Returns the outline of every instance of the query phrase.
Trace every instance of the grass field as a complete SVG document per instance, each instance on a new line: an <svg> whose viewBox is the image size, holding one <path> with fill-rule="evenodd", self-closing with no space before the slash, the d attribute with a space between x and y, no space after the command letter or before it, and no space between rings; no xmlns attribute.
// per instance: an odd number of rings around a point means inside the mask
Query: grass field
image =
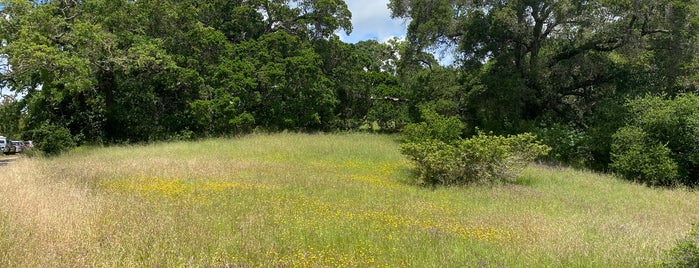
<svg viewBox="0 0 699 268"><path fill-rule="evenodd" d="M330 266L449 267L497 266L516 267L546 266L561 267L636 267L657 265L675 242L689 231L691 223L699 220L699 193L685 190L652 189L618 180L613 177L569 169L538 166L528 168L515 185L456 188L430 188L411 184L411 166L399 152L396 137L364 134L311 135L297 134L274 134L238 138L111 148L83 148L58 158L46 159L20 159L0 169L0 267L114 267L239 266L326 267Z"/></svg>

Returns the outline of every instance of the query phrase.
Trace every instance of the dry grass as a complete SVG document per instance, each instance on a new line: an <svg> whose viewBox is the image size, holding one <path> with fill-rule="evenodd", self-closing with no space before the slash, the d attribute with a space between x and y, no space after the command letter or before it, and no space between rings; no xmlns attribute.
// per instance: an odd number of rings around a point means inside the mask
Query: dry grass
<svg viewBox="0 0 699 268"><path fill-rule="evenodd" d="M691 223L699 220L699 193L685 190L651 189L617 180L608 176L573 170L537 167L526 170L517 185L467 188L425 188L411 184L412 175L409 163L400 155L393 137L357 134L327 135L277 134L213 140L112 148L85 148L55 159L22 159L0 170L0 266L105 266L109 267L198 266L359 266L438 267L489 266L652 266L662 259L666 250L688 231Z"/></svg>
<svg viewBox="0 0 699 268"><path fill-rule="evenodd" d="M63 263L67 265L82 265L86 248L90 246L84 238L89 237L94 227L91 221L99 213L100 205L99 198L89 193L87 189L76 186L65 180L63 176L52 171L50 166L38 162L22 159L12 163L11 167L2 167L3 174L0 180L0 203L4 205L0 211L3 217L0 228L3 233L2 240L6 247L1 247L0 254L2 260L22 259L24 264L35 266L51 266L57 263Z"/></svg>

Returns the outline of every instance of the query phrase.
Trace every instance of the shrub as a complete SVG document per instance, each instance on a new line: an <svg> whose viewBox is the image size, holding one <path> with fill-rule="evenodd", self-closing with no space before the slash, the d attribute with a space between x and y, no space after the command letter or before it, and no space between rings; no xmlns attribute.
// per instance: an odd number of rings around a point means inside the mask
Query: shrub
<svg viewBox="0 0 699 268"><path fill-rule="evenodd" d="M428 140L437 140L446 143L452 143L460 138L465 126L456 116L447 117L443 116L430 109L424 108L421 110L423 122L410 124L406 125L403 130L404 137L406 142L418 142Z"/></svg>
<svg viewBox="0 0 699 268"><path fill-rule="evenodd" d="M567 164L577 167L581 167L585 166L591 161L592 157L587 147L590 138L588 136L585 132L571 126L556 124L550 126L537 128L533 131L542 142L552 148L550 153L546 159Z"/></svg>
<svg viewBox="0 0 699 268"><path fill-rule="evenodd" d="M656 96L648 96L627 102L630 115L627 125L619 129L613 136L611 156L612 163L610 167L628 179L645 183L649 185L668 185L681 184L693 186L699 183L699 96L692 94L685 94L672 99Z"/></svg>
<svg viewBox="0 0 699 268"><path fill-rule="evenodd" d="M439 140L429 139L422 142L414 142L404 143L401 147L401 152L409 157L416 165L418 173L418 180L423 183L430 184L452 184L459 180L457 173L457 167L458 163L455 159L457 153L455 147Z"/></svg>
<svg viewBox="0 0 699 268"><path fill-rule="evenodd" d="M22 153L23 155L30 158L43 156L43 153L34 147L24 147Z"/></svg>
<svg viewBox="0 0 699 268"><path fill-rule="evenodd" d="M550 147L541 144L536 140L536 136L528 133L511 136L496 136L481 133L469 139L462 140L457 143L457 152L459 153L455 159L460 163L459 177L466 183L473 182L483 182L487 183L510 182L518 177L524 168L540 156L545 155L550 151Z"/></svg>
<svg viewBox="0 0 699 268"><path fill-rule="evenodd" d="M621 128L613 137L614 141L612 145L612 161L611 168L623 175L627 179L644 183L651 185L670 185L677 181L678 173L678 166L671 156L672 151L663 144L649 138L647 134L643 129L632 126Z"/></svg>
<svg viewBox="0 0 699 268"><path fill-rule="evenodd" d="M689 234L676 245L669 253L668 260L665 261L664 266L667 267L699 267L699 231L697 225L693 225L693 226Z"/></svg>
<svg viewBox="0 0 699 268"><path fill-rule="evenodd" d="M76 146L70 132L67 128L52 123L46 122L36 129L32 131L31 136L33 137L34 147L47 155L57 155Z"/></svg>
<svg viewBox="0 0 699 268"><path fill-rule="evenodd" d="M500 136L486 135L480 132L475 136L469 139L457 139L449 143L436 139L429 139L404 143L401 148L403 153L416 163L418 174L418 178L421 183L436 185L460 185L476 183L493 184L493 183L510 182L517 178L523 169L539 156L547 154L551 147L538 143L535 136L527 133L514 136Z"/></svg>

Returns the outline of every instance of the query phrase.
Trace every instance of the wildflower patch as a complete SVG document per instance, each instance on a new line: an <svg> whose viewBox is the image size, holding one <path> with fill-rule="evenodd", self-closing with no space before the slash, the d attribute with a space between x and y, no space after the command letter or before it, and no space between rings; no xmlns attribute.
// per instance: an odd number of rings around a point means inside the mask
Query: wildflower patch
<svg viewBox="0 0 699 268"><path fill-rule="evenodd" d="M159 177L142 177L133 179L121 179L104 182L100 184L102 188L112 190L137 194L142 196L158 198L169 198L176 199L180 198L212 196L244 190L272 189L273 187L269 185L247 183L225 180L198 179L165 178Z"/></svg>

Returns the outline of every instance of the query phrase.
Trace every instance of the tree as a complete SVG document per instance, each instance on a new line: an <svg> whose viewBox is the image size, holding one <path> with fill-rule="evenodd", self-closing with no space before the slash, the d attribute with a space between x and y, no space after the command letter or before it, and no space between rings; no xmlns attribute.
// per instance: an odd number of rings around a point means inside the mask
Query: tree
<svg viewBox="0 0 699 268"><path fill-rule="evenodd" d="M1 135L13 138L20 138L21 134L20 126L20 122L22 117L22 113L21 109L22 105L22 102L17 100L11 95L5 95L0 102L0 135Z"/></svg>
<svg viewBox="0 0 699 268"><path fill-rule="evenodd" d="M323 73L320 64L321 59L309 44L304 42L299 38L283 32L278 32L265 35L256 41L247 42L238 47L237 53L239 61L250 61L255 70L251 76L255 78L254 87L247 89L245 99L247 108L255 119L257 124L266 128L281 129L320 130L327 127L335 119L334 108L337 102L335 98L328 79Z"/></svg>
<svg viewBox="0 0 699 268"><path fill-rule="evenodd" d="M354 46L360 58L359 74L355 79L365 88L362 103L366 108L360 112L364 117L364 123L373 124L377 124L382 131L395 131L399 130L406 124L410 122L409 114L410 102L410 97L405 88L401 86L398 75L397 70L400 59L400 41L396 39L392 39L385 43L380 43L374 40L364 41L355 44Z"/></svg>
<svg viewBox="0 0 699 268"><path fill-rule="evenodd" d="M630 101L627 105L630 111L627 124L614 134L612 146L612 168L629 179L653 185L665 186L679 184L693 186L699 183L699 96L692 94L683 94L675 98L669 99L657 96L648 96Z"/></svg>
<svg viewBox="0 0 699 268"><path fill-rule="evenodd" d="M574 114L566 114L566 107L575 112L585 112L599 95L614 91L610 86L618 77L618 68L640 64L654 66L644 70L649 73L657 68L669 71L660 73L664 83L657 86L664 88L674 87L678 78L691 70L682 69L683 64L692 59L696 48L694 40L697 29L697 4L692 1L555 1L549 0L479 1L392 0L389 5L395 17L410 18L408 39L417 50L429 47L456 46L461 65L468 70L477 70L481 76L507 77L518 86L510 85L508 94L514 94L521 104L514 108L519 118L538 118L550 111L560 116L583 120ZM489 89L494 86L486 80L481 82ZM677 56L669 57L670 52ZM481 72L484 67L489 71Z"/></svg>
<svg viewBox="0 0 699 268"><path fill-rule="evenodd" d="M327 72L330 61L321 55L322 44L338 40L334 33L339 30L351 31L350 14L344 1L316 0L262 0L242 1L198 0L131 1L127 0L52 1L2 0L4 20L0 20L0 34L4 42L0 52L12 68L0 77L15 93L24 96L18 110L26 111L20 130L28 135L45 126L67 129L77 143L124 142L158 140L186 133L201 135L225 135L248 131L256 125L271 129L290 129L309 130L328 129L335 124L337 100L332 89L338 74ZM328 46L322 55L331 55L342 46Z"/></svg>
<svg viewBox="0 0 699 268"><path fill-rule="evenodd" d="M54 1L43 4L27 1L3 1L5 19L0 27L0 32L8 45L2 47L2 54L8 55L8 61L12 68L3 78L14 91L25 96L28 110L25 125L30 128L37 127L47 119L60 126L70 127L74 134L80 136L101 136L99 132L104 120L100 111L104 109L104 101L97 99L88 99L87 96L97 96L97 82L93 73L94 69L89 57L82 54L89 54L89 49L79 54L76 47L89 42L87 40L100 35L100 31L93 33L94 27L78 18L82 11L76 1ZM83 108L86 113L72 113L77 106Z"/></svg>
<svg viewBox="0 0 699 268"><path fill-rule="evenodd" d="M607 129L621 125L618 117L609 116L608 111L615 111L623 105L624 99L650 92L674 93L695 89L696 58L699 3L692 0L635 1L527 0L505 1L496 0L476 1L446 0L393 0L388 3L394 17L412 19L408 29L409 48L415 53L448 47L456 51L457 64L462 69L460 113L469 124L502 133L515 133L529 130L538 125L571 125L583 132L593 131L595 138L590 141L591 145L608 143L615 129ZM608 159L609 146L595 150L594 161Z"/></svg>

